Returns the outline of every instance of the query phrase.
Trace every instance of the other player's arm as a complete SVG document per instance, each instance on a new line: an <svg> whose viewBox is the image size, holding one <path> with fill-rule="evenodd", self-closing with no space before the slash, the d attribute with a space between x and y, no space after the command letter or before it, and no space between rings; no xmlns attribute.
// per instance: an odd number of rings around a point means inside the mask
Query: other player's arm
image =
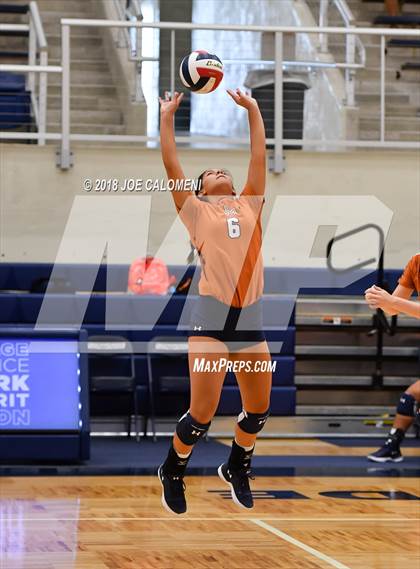
<svg viewBox="0 0 420 569"><path fill-rule="evenodd" d="M420 302L409 300L412 294L414 289L408 288L398 284L398 285L393 292L392 295L381 288L375 285L365 291L365 299L372 308L381 308L387 315L405 314L416 318L420 318Z"/></svg>
<svg viewBox="0 0 420 569"><path fill-rule="evenodd" d="M159 97L160 105L160 140L162 157L168 179L173 181L180 180L185 180L185 176L178 158L175 139L174 124L174 116L183 97L183 93L176 92L171 97L168 92L165 92L165 100ZM191 194L191 192L173 190L171 193L178 211L183 207L185 201Z"/></svg>
<svg viewBox="0 0 420 569"><path fill-rule="evenodd" d="M266 170L266 144L265 129L262 117L256 100L250 96L243 93L237 88L235 92L229 89L227 91L235 103L247 109L250 131L251 154L248 171L248 175L245 187L242 193L244 195L264 195L265 190Z"/></svg>

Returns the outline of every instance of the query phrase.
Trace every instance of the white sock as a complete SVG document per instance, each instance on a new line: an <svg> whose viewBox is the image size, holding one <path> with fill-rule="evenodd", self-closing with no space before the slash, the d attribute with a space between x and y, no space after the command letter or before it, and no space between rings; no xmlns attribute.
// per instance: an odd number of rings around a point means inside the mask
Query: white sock
<svg viewBox="0 0 420 569"><path fill-rule="evenodd" d="M190 451L190 452L186 454L182 454L180 453L175 449L174 449L176 453L180 458L184 458L184 459L190 456L190 455L192 451Z"/></svg>
<svg viewBox="0 0 420 569"><path fill-rule="evenodd" d="M235 440L236 444L242 448L246 451L251 451L254 447L254 445L247 447L244 446L239 444L236 439L235 437Z"/></svg>

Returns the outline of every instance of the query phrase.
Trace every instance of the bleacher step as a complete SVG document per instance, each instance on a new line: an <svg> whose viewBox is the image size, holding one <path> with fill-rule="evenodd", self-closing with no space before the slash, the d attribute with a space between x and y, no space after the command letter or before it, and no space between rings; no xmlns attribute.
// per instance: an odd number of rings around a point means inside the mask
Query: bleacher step
<svg viewBox="0 0 420 569"><path fill-rule="evenodd" d="M407 131L416 132L420 133L420 116L405 117L401 116L399 117L395 117L385 116L385 127L388 132L393 131ZM367 130L372 130L379 127L379 112L376 117L360 117L360 123L362 127Z"/></svg>
<svg viewBox="0 0 420 569"><path fill-rule="evenodd" d="M110 76L109 72L93 70L92 71L86 70L73 70L70 74L71 80L71 84L76 84L88 86L108 86L110 82ZM49 82L51 86L57 85L61 85L62 78L60 74L55 74L50 77Z"/></svg>
<svg viewBox="0 0 420 569"><path fill-rule="evenodd" d="M118 110L103 109L105 110L95 110L89 109L85 110L77 109L71 109L70 120L72 125L77 125L89 123L90 124L101 124L108 125L113 124L118 125L122 123L122 119L121 112ZM61 110L48 110L47 117L47 123L59 123L61 119Z"/></svg>
<svg viewBox="0 0 420 569"><path fill-rule="evenodd" d="M331 346L311 345L298 345L295 349L295 354L298 356L318 356L341 357L375 357L376 353L376 347L364 346L347 346L335 345ZM418 357L418 347L386 346L383 349L383 357L403 358Z"/></svg>
<svg viewBox="0 0 420 569"><path fill-rule="evenodd" d="M385 406L359 405L327 405L323 406L315 405L297 405L296 410L296 415L328 415L332 418L340 419L342 415L352 416L364 416L362 417L378 418L383 415L395 412L395 407ZM357 417L358 421L361 417Z"/></svg>
<svg viewBox="0 0 420 569"><path fill-rule="evenodd" d="M72 110L90 110L94 109L99 110L104 110L121 111L117 97L105 97L107 96L97 97L80 94L80 95L71 97L71 102L70 106ZM57 95L48 95L48 109L53 110L60 110L62 103L61 96Z"/></svg>
<svg viewBox="0 0 420 569"><path fill-rule="evenodd" d="M340 376L320 374L313 374L309 375L297 374L295 377L295 385L300 386L308 385L315 386L368 386L372 385L372 376L344 375Z"/></svg>
<svg viewBox="0 0 420 569"><path fill-rule="evenodd" d="M125 125L107 124L83 123L85 124L71 124L71 130L72 134L114 134L118 135L125 134ZM48 123L48 132L54 133L61 132L62 127L60 123Z"/></svg>
<svg viewBox="0 0 420 569"><path fill-rule="evenodd" d="M91 13L90 1L82 0L37 0L39 7L40 11L46 10L57 13L60 17L62 13L67 11L72 14L77 13Z"/></svg>
<svg viewBox="0 0 420 569"><path fill-rule="evenodd" d="M387 104L385 107L385 113L387 117L418 117L420 107L417 105L405 105L403 106L391 104ZM365 119L378 118L379 110L376 104L370 103L365 103L360 111L359 118Z"/></svg>
<svg viewBox="0 0 420 569"><path fill-rule="evenodd" d="M96 97L106 96L107 97L112 96L116 96L116 88L112 82L108 85L94 85L72 84L70 89L71 99L80 95L84 95ZM48 90L49 95L56 96L61 96L61 85L49 85Z"/></svg>
<svg viewBox="0 0 420 569"><path fill-rule="evenodd" d="M73 51L73 46L77 46L78 43L83 43L84 46L89 49L91 48L102 49L103 45L103 41L101 36L96 30L91 32L91 28L83 28L86 32L83 34L71 35L71 42L70 40L71 51ZM49 34L48 37L49 51L54 54L54 47L59 46L61 50L62 37L61 39L61 34Z"/></svg>

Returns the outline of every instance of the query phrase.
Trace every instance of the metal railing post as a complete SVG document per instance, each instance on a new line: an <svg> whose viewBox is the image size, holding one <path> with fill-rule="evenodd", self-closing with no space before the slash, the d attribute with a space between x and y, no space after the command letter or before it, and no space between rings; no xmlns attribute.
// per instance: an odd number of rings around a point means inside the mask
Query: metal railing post
<svg viewBox="0 0 420 569"><path fill-rule="evenodd" d="M274 136L275 140L274 151L274 173L280 173L284 171L283 154L283 36L282 32L275 32L275 75L274 94L275 98L274 111Z"/></svg>
<svg viewBox="0 0 420 569"><path fill-rule="evenodd" d="M385 55L385 39L384 35L381 35L380 47L381 51L381 55L380 62L381 60L380 79L380 140L382 143L385 139Z"/></svg>
<svg viewBox="0 0 420 569"><path fill-rule="evenodd" d="M319 21L319 27L328 27L328 8L329 0L320 0ZM322 53L328 53L328 35L322 32L319 36L320 45L320 49Z"/></svg>
<svg viewBox="0 0 420 569"><path fill-rule="evenodd" d="M71 166L70 135L70 25L63 25L62 28L62 115L61 119L62 123L62 131L60 159L59 164L62 169L69 169Z"/></svg>
<svg viewBox="0 0 420 569"><path fill-rule="evenodd" d="M41 135L45 135L46 129L47 100L47 80L48 74L41 71L39 79L39 90L38 105L39 113L38 130ZM48 65L48 54L46 50L41 50L40 55L40 65L47 67ZM41 136L38 140L38 145L45 145L45 136Z"/></svg>
<svg viewBox="0 0 420 569"><path fill-rule="evenodd" d="M29 44L28 65L36 65L36 30L32 18L30 18L29 23ZM36 92L35 91L35 73L31 71L28 75L27 86L28 90L32 93Z"/></svg>
<svg viewBox="0 0 420 569"><path fill-rule="evenodd" d="M175 30L171 30L171 36L170 66L170 83L171 97L175 91Z"/></svg>
<svg viewBox="0 0 420 569"><path fill-rule="evenodd" d="M355 106L355 93L354 74L354 70L348 67L345 71L346 97L346 105L351 107ZM353 65L355 61L355 53L356 43L355 36L347 33L346 40L346 64Z"/></svg>

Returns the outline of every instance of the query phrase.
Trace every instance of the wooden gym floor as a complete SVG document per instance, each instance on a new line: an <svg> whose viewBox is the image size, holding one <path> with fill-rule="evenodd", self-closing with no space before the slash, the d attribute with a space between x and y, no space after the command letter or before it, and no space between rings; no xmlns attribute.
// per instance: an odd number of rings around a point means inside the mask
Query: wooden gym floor
<svg viewBox="0 0 420 569"><path fill-rule="evenodd" d="M418 478L367 476L362 477L258 476L251 482L255 498L254 510L239 509L231 500L226 486L215 476L186 476L188 513L182 516L171 515L162 508L160 501L161 487L155 476L84 477L0 477L0 569L318 569L387 569L420 569L420 483ZM328 449L322 441L261 441L258 452L267 453L326 454ZM372 449L341 448L340 452L363 456ZM405 456L420 456L419 448L406 448Z"/></svg>

